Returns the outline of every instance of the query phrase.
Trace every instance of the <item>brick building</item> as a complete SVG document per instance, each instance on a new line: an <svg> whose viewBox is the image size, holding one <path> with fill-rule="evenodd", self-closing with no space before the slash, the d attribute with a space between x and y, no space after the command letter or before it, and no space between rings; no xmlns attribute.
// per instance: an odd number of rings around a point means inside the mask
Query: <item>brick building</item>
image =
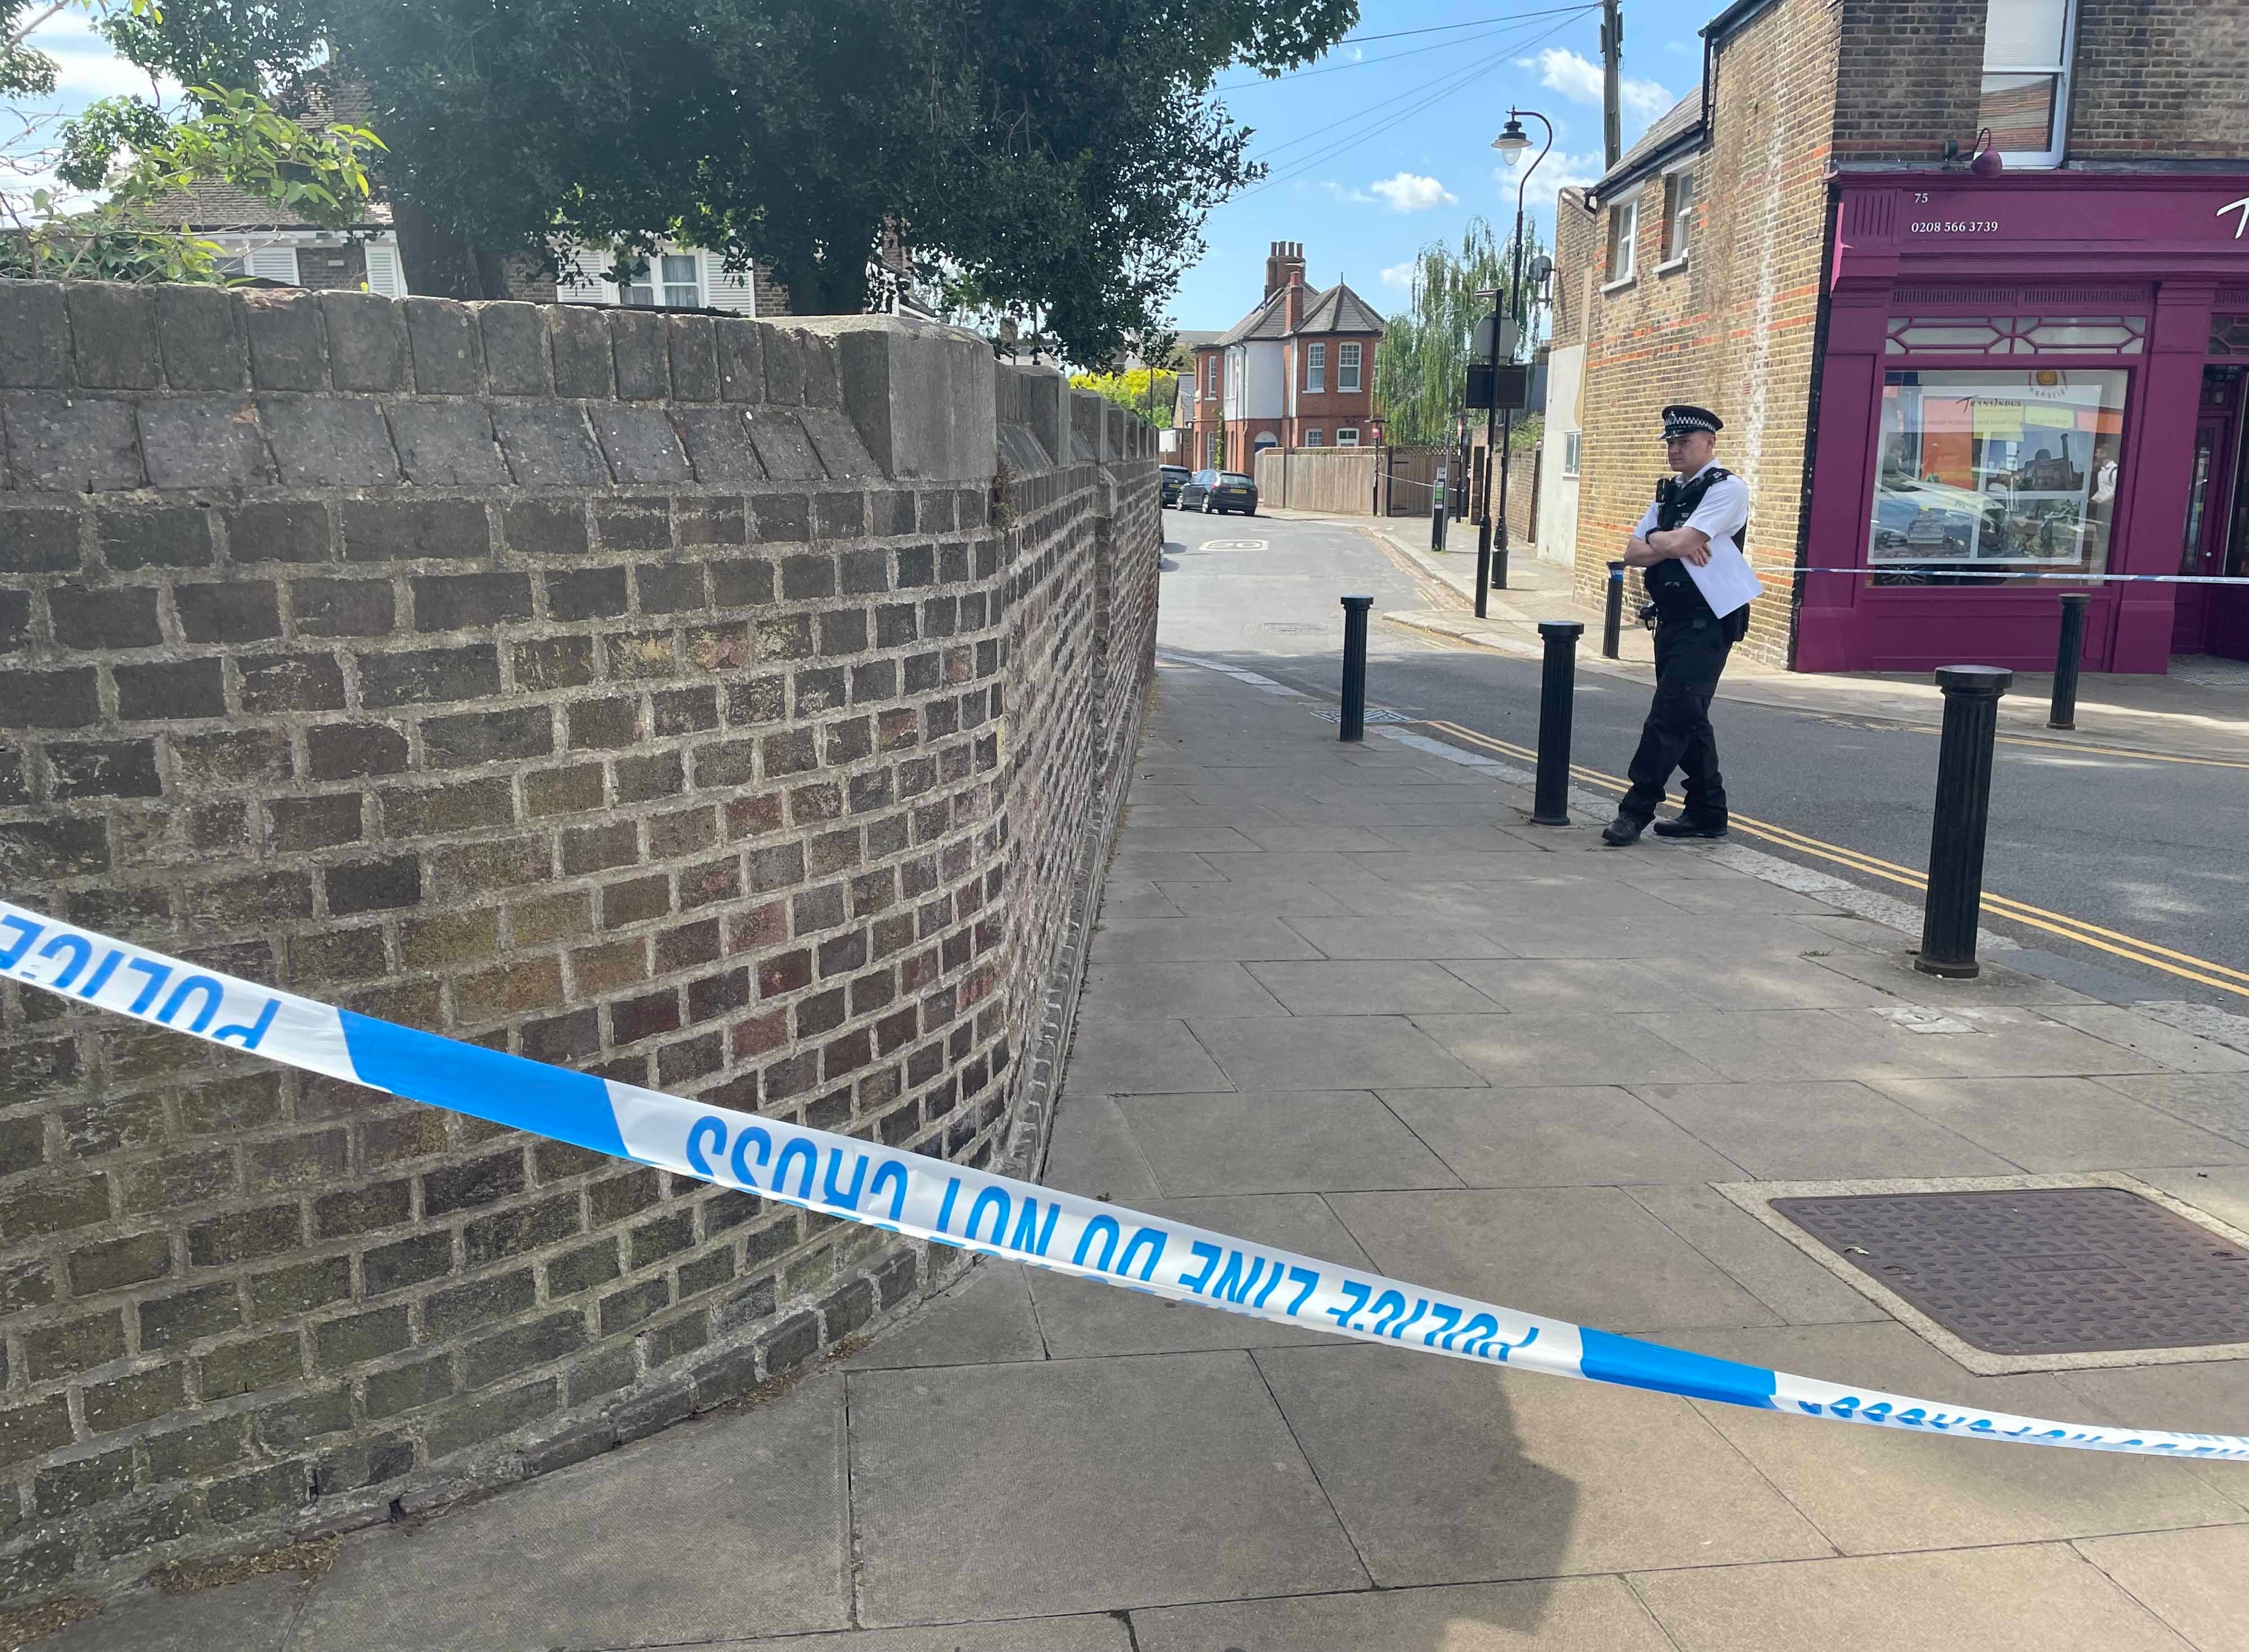
<svg viewBox="0 0 2249 1652"><path fill-rule="evenodd" d="M2249 11L2157 0L1738 0L1706 26L1702 82L1588 190L1565 192L1558 213L1552 359L1539 541L1573 554L1579 593L1591 599L1661 473L1656 410L1675 398L1706 401L1728 421L1720 456L1753 490L1749 552L1767 581L1747 645L1757 656L1806 669L1918 669L1964 657L2029 668L2052 665L2060 590L2090 591L2085 663L2093 669L2162 671L2174 652L2249 656L2249 594L2227 587L2098 581L2092 575L2249 572L2249 476L2242 437L2249 319Z"/></svg>
<svg viewBox="0 0 2249 1652"><path fill-rule="evenodd" d="M1275 242L1266 262L1265 291L1259 305L1214 341L1195 345L1193 392L1180 401L1193 421L1183 462L1197 469L1220 465L1246 470L1262 448L1373 445L1380 437L1373 403L1374 354L1386 327L1377 312L1342 282L1321 291L1307 285L1302 243Z"/></svg>

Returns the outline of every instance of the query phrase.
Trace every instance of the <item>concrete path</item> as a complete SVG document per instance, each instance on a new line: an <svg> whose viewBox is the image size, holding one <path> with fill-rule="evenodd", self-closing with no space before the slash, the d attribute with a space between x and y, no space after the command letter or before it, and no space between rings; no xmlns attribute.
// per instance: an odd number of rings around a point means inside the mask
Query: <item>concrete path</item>
<svg viewBox="0 0 2249 1652"><path fill-rule="evenodd" d="M755 1411L710 1416L427 1523L352 1535L325 1576L125 1603L42 1644L41 1652L226 1646L249 1652L505 1652L670 1646L851 1652L1485 1652L1537 1646L1567 1652L2241 1651L2249 1632L2249 1466L2103 1457L1864 1430L1370 1347L989 1264L892 1333ZM1163 667L1097 937L1047 1170L1053 1184L1526 1309L1820 1376L2035 1413L2211 1430L2249 1429L2249 1361L2220 1360L1978 1375L1743 1206L1742 1183L2126 1171L2224 1221L2249 1223L2249 1058L2002 968L1958 987L1912 974L1902 935L1672 845L1603 851L1592 827L1530 828L1523 789L1381 731L1345 747L1310 700L1177 660ZM1983 1011L1932 1033L1929 1006Z"/></svg>
<svg viewBox="0 0 2249 1652"><path fill-rule="evenodd" d="M1539 559L1534 547L1517 546L1510 560L1510 589L1489 593L1485 620L1474 618L1475 524L1454 524L1446 552L1431 552L1426 519L1324 517L1307 512L1274 511L1271 515L1293 521L1356 527L1420 575L1421 602L1403 607L1379 601L1376 611L1393 623L1449 641L1529 657L1541 652L1535 626L1541 620L1575 620L1587 626L1579 668L1653 682L1653 639L1625 614L1618 661L1598 659L1603 615L1576 600L1570 568ZM2177 756L2249 762L2249 662L2199 658L2177 660L2165 676L2090 673L2081 676L2075 731L2046 730L2053 681L2047 673L2020 672L2001 709L2002 727L2064 744L2117 745ZM1942 721L1942 697L1927 673L1800 674L1764 668L1737 655L1718 692L1721 699L1825 715L1879 719L1933 728Z"/></svg>

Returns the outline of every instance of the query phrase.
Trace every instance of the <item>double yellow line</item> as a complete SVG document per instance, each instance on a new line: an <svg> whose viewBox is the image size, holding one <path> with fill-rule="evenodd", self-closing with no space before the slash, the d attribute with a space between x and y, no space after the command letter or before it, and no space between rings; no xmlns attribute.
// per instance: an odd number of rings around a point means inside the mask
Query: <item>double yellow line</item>
<svg viewBox="0 0 2249 1652"><path fill-rule="evenodd" d="M2174 977L2249 998L2249 973L1988 891L1983 896L1982 909L1991 916L2030 927ZM1733 830L1925 894L1926 875L1908 867L1736 812L1729 817ZM1537 751L1446 721L1424 718L1424 725L1467 744L1535 764ZM1623 779L1583 765L1572 764L1572 778L1582 783L1620 793L1627 788Z"/></svg>

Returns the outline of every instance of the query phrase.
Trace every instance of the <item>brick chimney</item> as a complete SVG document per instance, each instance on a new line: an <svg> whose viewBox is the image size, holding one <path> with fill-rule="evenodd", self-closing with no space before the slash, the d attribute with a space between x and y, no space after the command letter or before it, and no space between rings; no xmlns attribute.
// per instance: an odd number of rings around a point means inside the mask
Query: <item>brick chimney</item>
<svg viewBox="0 0 2249 1652"><path fill-rule="evenodd" d="M1264 296L1269 299L1283 286L1290 284L1301 285L1303 280L1304 259L1302 243L1274 241L1267 261Z"/></svg>

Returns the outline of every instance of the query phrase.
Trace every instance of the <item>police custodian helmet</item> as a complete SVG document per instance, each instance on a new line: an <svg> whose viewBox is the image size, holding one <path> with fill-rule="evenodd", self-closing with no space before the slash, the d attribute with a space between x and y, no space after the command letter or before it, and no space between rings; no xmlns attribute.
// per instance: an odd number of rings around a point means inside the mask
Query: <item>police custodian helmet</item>
<svg viewBox="0 0 2249 1652"><path fill-rule="evenodd" d="M1688 404L1670 404L1661 409L1663 439L1668 441L1679 436L1702 432L1716 434L1723 428L1723 421L1708 409Z"/></svg>

